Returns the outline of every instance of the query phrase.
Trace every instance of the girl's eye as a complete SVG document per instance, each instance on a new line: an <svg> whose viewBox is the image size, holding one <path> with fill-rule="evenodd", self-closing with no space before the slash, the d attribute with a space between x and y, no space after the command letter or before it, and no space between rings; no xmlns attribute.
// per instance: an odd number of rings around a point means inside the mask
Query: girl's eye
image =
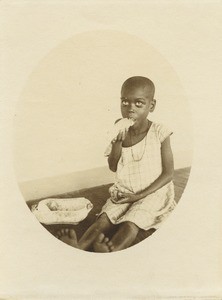
<svg viewBox="0 0 222 300"><path fill-rule="evenodd" d="M123 100L122 103L123 106L127 106L129 104L128 101Z"/></svg>
<svg viewBox="0 0 222 300"><path fill-rule="evenodd" d="M137 107L141 107L143 103L141 101L137 101L136 104Z"/></svg>

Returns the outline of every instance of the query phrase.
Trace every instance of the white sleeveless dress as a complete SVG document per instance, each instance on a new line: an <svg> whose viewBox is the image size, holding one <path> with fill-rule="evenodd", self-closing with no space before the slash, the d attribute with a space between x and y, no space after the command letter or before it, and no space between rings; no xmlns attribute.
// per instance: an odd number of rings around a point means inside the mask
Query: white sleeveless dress
<svg viewBox="0 0 222 300"><path fill-rule="evenodd" d="M143 139L143 140L131 147L123 147L121 156L118 163L116 174L116 180L114 184L111 188L122 192L136 193L143 190L146 188L160 176L162 172L161 151L161 144L166 138L172 134L170 130L161 124L153 122L147 134ZM147 230L151 228L157 229L174 208L176 204L174 198L174 186L172 181L155 192L132 204L116 204L111 201L110 197L102 208L100 215L105 212L113 224L117 224L128 221L132 222L142 229Z"/></svg>

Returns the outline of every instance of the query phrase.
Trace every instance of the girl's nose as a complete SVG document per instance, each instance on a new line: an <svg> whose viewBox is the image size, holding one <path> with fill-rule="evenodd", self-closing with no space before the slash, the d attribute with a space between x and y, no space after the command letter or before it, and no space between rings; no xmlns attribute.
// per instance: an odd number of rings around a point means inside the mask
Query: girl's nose
<svg viewBox="0 0 222 300"><path fill-rule="evenodd" d="M128 110L129 108L129 112L133 112L134 110L134 104L132 103L130 103L129 106Z"/></svg>

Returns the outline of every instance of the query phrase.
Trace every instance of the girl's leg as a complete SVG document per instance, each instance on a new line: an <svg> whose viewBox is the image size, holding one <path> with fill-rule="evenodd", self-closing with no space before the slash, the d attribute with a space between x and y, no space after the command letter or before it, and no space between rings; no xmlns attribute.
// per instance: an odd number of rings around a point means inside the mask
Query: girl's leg
<svg viewBox="0 0 222 300"><path fill-rule="evenodd" d="M107 248L106 243L109 239L105 238L101 242L101 235L105 233L110 229L115 226L109 220L106 214L104 212L86 231L80 239L78 242L77 239L74 229L64 228L58 231L57 230L56 237L59 239L69 245L83 250L88 250L93 244L96 240L105 245L102 246Z"/></svg>
<svg viewBox="0 0 222 300"><path fill-rule="evenodd" d="M132 245L134 245L138 243L139 243L153 234L156 230L157 229L152 228L148 230L139 230L139 232L135 240Z"/></svg>
<svg viewBox="0 0 222 300"><path fill-rule="evenodd" d="M122 223L119 229L113 237L109 243L109 247L113 250L111 251L117 251L125 249L132 245L133 241L134 242L139 231L139 227L138 227L133 223L128 221L123 223Z"/></svg>
<svg viewBox="0 0 222 300"><path fill-rule="evenodd" d="M112 224L109 219L105 213L103 213L96 221L96 222L91 225L83 235L80 239L78 243L78 247L83 250L88 250L98 238L101 234L105 234L108 231L116 225L114 225Z"/></svg>

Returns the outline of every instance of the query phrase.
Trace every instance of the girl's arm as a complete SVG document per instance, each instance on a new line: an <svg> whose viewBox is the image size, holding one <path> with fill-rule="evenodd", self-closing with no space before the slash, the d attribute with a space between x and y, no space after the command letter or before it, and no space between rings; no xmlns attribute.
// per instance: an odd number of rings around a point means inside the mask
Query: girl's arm
<svg viewBox="0 0 222 300"><path fill-rule="evenodd" d="M172 151L170 143L170 137L168 137L162 142L161 147L162 169L162 172L160 176L146 189L140 193L137 194L141 196L140 198L143 198L152 193L153 193L168 183L173 179L174 168L174 164Z"/></svg>
<svg viewBox="0 0 222 300"><path fill-rule="evenodd" d="M162 142L161 147L162 168L162 172L160 176L148 187L142 191L135 194L124 193L120 193L119 196L124 198L118 200L118 203L125 203L134 202L143 198L153 193L168 183L173 179L174 168L174 164L172 151L170 143L170 137L168 137Z"/></svg>
<svg viewBox="0 0 222 300"><path fill-rule="evenodd" d="M121 155L122 151L122 144L127 134L128 130L129 129L125 129L125 130L120 132L116 138L112 140L112 149L110 154L108 158L108 161L109 167L111 171L116 172L117 168L117 165Z"/></svg>
<svg viewBox="0 0 222 300"><path fill-rule="evenodd" d="M122 141L117 140L117 141L112 142L112 149L110 154L108 158L109 169L114 172L116 172L117 168L117 165L121 155L122 149Z"/></svg>

